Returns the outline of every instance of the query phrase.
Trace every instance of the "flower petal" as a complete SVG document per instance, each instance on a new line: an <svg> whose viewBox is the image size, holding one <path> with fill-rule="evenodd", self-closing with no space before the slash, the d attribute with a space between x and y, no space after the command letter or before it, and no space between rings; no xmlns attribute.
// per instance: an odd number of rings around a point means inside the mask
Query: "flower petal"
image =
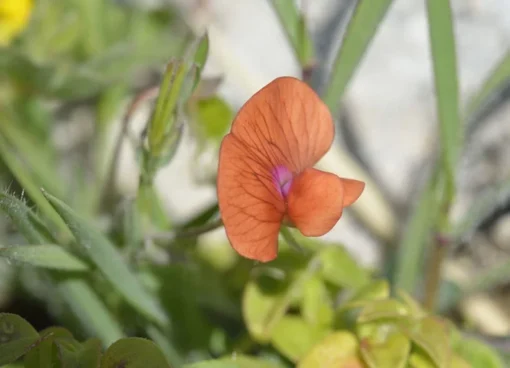
<svg viewBox="0 0 510 368"><path fill-rule="evenodd" d="M239 139L229 133L223 140L220 151L217 186L219 207L228 238L233 248L242 256L263 262L271 261L277 256L278 242L278 235L285 208L284 201L277 188L270 173L270 169L265 162L260 162L259 158L251 153Z"/></svg>
<svg viewBox="0 0 510 368"><path fill-rule="evenodd" d="M291 186L287 200L288 206L287 212L290 219L293 223L301 232L304 236L320 236L325 234L330 231L340 218L342 214L344 198L344 189L343 180L334 174L321 171L313 168L308 168L295 178Z"/></svg>
<svg viewBox="0 0 510 368"><path fill-rule="evenodd" d="M284 166L294 173L298 173L308 167L313 166L329 149L334 139L334 127L331 115L327 107L307 84L295 78L289 77L281 77L274 80L251 97L240 110L233 123L231 133L253 151L260 160L270 163L272 167Z"/></svg>
<svg viewBox="0 0 510 368"><path fill-rule="evenodd" d="M365 183L364 182L352 179L341 178L343 183L344 189L344 194L343 207L347 207L353 204L361 195L365 187Z"/></svg>

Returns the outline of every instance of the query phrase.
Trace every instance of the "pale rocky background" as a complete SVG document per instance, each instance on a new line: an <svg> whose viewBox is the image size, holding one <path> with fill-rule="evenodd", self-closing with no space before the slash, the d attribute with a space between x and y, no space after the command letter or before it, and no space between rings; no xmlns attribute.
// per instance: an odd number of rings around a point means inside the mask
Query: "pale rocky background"
<svg viewBox="0 0 510 368"><path fill-rule="evenodd" d="M434 95L424 0L395 0L346 93L344 101L348 127L359 143L356 149L389 198L398 206L405 208L410 204L409 200L419 187L423 170L437 144ZM300 71L276 16L267 0L129 0L141 2L150 8L164 4L177 5L189 25L198 32L207 27L210 39L210 55L203 74L207 77L223 76L220 94L236 109L261 87L280 75L299 75ZM510 47L510 0L456 0L454 4L462 102L475 91L490 70ZM491 182L507 178L510 171L510 110L508 106L485 122L469 148L460 170L461 190L455 213L460 216L480 188ZM215 200L215 188L198 183L191 160L195 148L189 134L182 142L174 161L157 177L157 185L170 212L180 219L189 217ZM321 70L325 71L341 41L340 33L352 7L353 1L331 0L301 1L317 46ZM380 245L347 214L326 238L342 242L367 265L377 265ZM117 181L124 194L134 193L137 185L137 171L132 152L125 144ZM497 229L498 239L510 248L509 221L505 218L506 227ZM149 112L142 109L137 115L134 125L141 129ZM203 175L205 168L214 169L215 156L204 159L211 165L201 165L199 171ZM320 86L324 74L313 81ZM225 236L220 229L217 236Z"/></svg>

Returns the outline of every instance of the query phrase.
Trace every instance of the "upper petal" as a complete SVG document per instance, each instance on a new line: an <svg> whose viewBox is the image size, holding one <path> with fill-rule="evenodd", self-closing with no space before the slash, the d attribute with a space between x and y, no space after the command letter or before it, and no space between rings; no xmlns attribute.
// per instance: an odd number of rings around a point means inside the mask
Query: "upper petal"
<svg viewBox="0 0 510 368"><path fill-rule="evenodd" d="M310 168L305 170L294 179L287 199L288 205L287 213L291 221L301 232L304 236L320 236L329 232L338 221L342 215L344 199L344 187L342 179L331 173L324 172L313 168Z"/></svg>
<svg viewBox="0 0 510 368"><path fill-rule="evenodd" d="M244 257L264 262L270 261L276 257L278 246L278 234L285 209L285 205L282 197L278 191L270 172L270 167L257 156L252 154L245 144L229 133L223 140L220 150L217 186L219 207L228 239L235 250Z"/></svg>
<svg viewBox="0 0 510 368"><path fill-rule="evenodd" d="M261 160L269 162L272 167L283 165L293 172L297 173L308 167L313 166L329 149L334 139L334 126L329 110L316 93L305 83L295 78L289 77L281 77L274 80L260 90L248 100L238 113L232 125L231 133L248 147Z"/></svg>

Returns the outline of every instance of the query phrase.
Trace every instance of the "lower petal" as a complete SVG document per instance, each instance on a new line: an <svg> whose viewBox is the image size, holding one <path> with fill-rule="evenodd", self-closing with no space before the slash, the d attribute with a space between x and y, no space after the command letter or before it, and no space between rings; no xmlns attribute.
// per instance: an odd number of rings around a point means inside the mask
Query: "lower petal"
<svg viewBox="0 0 510 368"><path fill-rule="evenodd" d="M331 230L341 217L344 204L344 185L343 180L336 175L311 168L310 167L294 178L287 200L287 209L289 218L304 236L320 236L325 234Z"/></svg>
<svg viewBox="0 0 510 368"><path fill-rule="evenodd" d="M361 195L365 187L365 183L361 181L355 180L353 179L341 178L343 183L344 189L344 194L343 207L347 207L353 204Z"/></svg>

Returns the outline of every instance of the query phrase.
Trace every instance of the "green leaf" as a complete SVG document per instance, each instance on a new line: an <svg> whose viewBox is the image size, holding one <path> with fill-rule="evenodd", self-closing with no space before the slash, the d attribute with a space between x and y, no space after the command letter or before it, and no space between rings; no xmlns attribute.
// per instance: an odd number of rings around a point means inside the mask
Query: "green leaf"
<svg viewBox="0 0 510 368"><path fill-rule="evenodd" d="M326 326L330 325L333 320L334 313L333 308L333 302L326 286L320 277L316 276L308 280L303 287L303 295L301 309L302 317L311 325L317 325Z"/></svg>
<svg viewBox="0 0 510 368"><path fill-rule="evenodd" d="M240 364L235 361L210 360L186 365L182 368L242 368Z"/></svg>
<svg viewBox="0 0 510 368"><path fill-rule="evenodd" d="M151 267L152 274L158 279L156 281L158 285L155 289L163 307L168 314L172 316L173 321L172 328L173 335L179 337L175 344L184 351L204 349L207 349L212 333L212 327L205 315L201 304L198 303L202 298L198 296L207 286L211 287L210 280L201 280L199 272L202 271L191 265L177 265L175 264L162 267ZM208 298L222 298L219 294L213 295Z"/></svg>
<svg viewBox="0 0 510 368"><path fill-rule="evenodd" d="M39 335L35 329L25 320L21 317L14 314L6 313L0 313L0 366L13 362L28 352L31 347L38 341Z"/></svg>
<svg viewBox="0 0 510 368"><path fill-rule="evenodd" d="M73 339L72 334L66 329L59 327L50 327L40 332L40 336L42 340L41 343L27 353L24 359L25 368L29 368L50 367L59 366L60 362L56 346L54 343L55 339L60 338L69 339Z"/></svg>
<svg viewBox="0 0 510 368"><path fill-rule="evenodd" d="M314 53L313 42L307 29L304 17L297 7L295 2L286 0L272 0L271 2L277 14L297 57L300 64L303 67L311 66L314 61Z"/></svg>
<svg viewBox="0 0 510 368"><path fill-rule="evenodd" d="M496 368L503 368L505 365L495 350L477 340L467 338L469 339L459 339L454 345L453 349L473 367Z"/></svg>
<svg viewBox="0 0 510 368"><path fill-rule="evenodd" d="M148 182L147 183L141 182L138 189L138 194L136 200L138 214L139 214L141 218L140 220L142 229L153 226L160 229L165 229L169 227L170 222L164 208L161 200L155 186Z"/></svg>
<svg viewBox="0 0 510 368"><path fill-rule="evenodd" d="M168 324L168 319L154 298L142 286L140 282L125 263L118 251L110 241L102 234L76 213L68 205L44 191L44 195L69 227L75 237L77 242L89 256L103 274L131 305L148 318L157 323L163 325Z"/></svg>
<svg viewBox="0 0 510 368"><path fill-rule="evenodd" d="M402 368L406 367L411 345L409 339L404 335L398 332L395 332L381 339L378 337L364 339L360 344L360 349L362 357L369 368Z"/></svg>
<svg viewBox="0 0 510 368"><path fill-rule="evenodd" d="M335 59L331 76L328 79L328 83L322 96L324 101L328 106L333 116L337 116L340 106L340 102L347 86L362 58L378 27L385 15L392 1L390 0L379 0L377 1L358 1L353 14L348 24L344 35L342 44Z"/></svg>
<svg viewBox="0 0 510 368"><path fill-rule="evenodd" d="M55 160L52 156L49 148L41 141L39 137L34 136L23 129L23 123L13 119L8 124L0 124L0 133L9 144L32 177L38 185L46 188L62 195L64 192L62 182L58 180L59 176L56 169L57 167Z"/></svg>
<svg viewBox="0 0 510 368"><path fill-rule="evenodd" d="M141 338L132 337L122 339L116 342L108 348L103 357L101 363L101 368L144 368L148 367L155 368L170 368L170 367L161 351L152 341Z"/></svg>
<svg viewBox="0 0 510 368"><path fill-rule="evenodd" d="M276 290L271 292L264 290L263 286L251 280L246 286L244 291L242 304L243 306L243 316L248 330L253 338L260 342L268 342L271 335L271 331L279 320L283 317L288 307L288 303L284 303L285 297L285 289ZM277 308L279 305L284 307Z"/></svg>
<svg viewBox="0 0 510 368"><path fill-rule="evenodd" d="M5 138L0 133L0 155L11 172L17 180L26 191L30 197L37 205L40 210L54 223L59 226L59 229L67 235L68 230L62 220L45 199L41 193L38 185L34 180L34 179L27 171L25 166L22 162L20 157L13 152ZM10 122L5 122L5 124L10 124Z"/></svg>
<svg viewBox="0 0 510 368"><path fill-rule="evenodd" d="M85 330L90 336L96 336L100 338L104 346L108 346L124 336L121 326L114 316L106 307L103 302L90 286L83 279L68 277L58 279L57 287L59 292L81 324L81 328Z"/></svg>
<svg viewBox="0 0 510 368"><path fill-rule="evenodd" d="M409 309L403 304L398 301L391 299L385 300L376 300L366 304L360 313L358 317L358 323L374 322L375 321L385 319L399 320L409 316Z"/></svg>
<svg viewBox="0 0 510 368"><path fill-rule="evenodd" d="M56 281L60 293L63 299L69 305L84 329L94 336L99 336L104 343L108 345L124 336L118 323L104 305L97 295L83 279L63 278L65 279ZM53 237L39 218L28 208L24 202L12 196L0 193L0 208L8 215L28 242L38 244L42 244L54 241Z"/></svg>
<svg viewBox="0 0 510 368"><path fill-rule="evenodd" d="M420 351L416 352L413 352L410 356L409 361L408 363L410 368L438 368L438 367L424 352Z"/></svg>
<svg viewBox="0 0 510 368"><path fill-rule="evenodd" d="M339 287L350 288L358 288L367 284L370 280L368 272L360 266L344 248L339 246L329 246L320 252L319 257L322 266L321 270L322 276L325 280Z"/></svg>
<svg viewBox="0 0 510 368"><path fill-rule="evenodd" d="M18 245L6 247L0 247L0 257L3 257L11 261L29 264L35 266L44 268L71 271L85 271L89 270L89 266L84 262L67 251L60 246L56 245L49 244L45 245Z"/></svg>
<svg viewBox="0 0 510 368"><path fill-rule="evenodd" d="M0 193L0 209L7 215L17 228L19 232L23 235L28 242L38 244L42 244L46 243L52 239L52 235L50 234L40 218L36 216L32 210L25 204L25 202L11 195L3 193Z"/></svg>
<svg viewBox="0 0 510 368"><path fill-rule="evenodd" d="M357 356L358 350L358 342L354 335L346 331L338 331L324 338L321 342L314 346L310 352L297 364L297 368L338 368L342 367L357 368L363 368L364 366Z"/></svg>
<svg viewBox="0 0 510 368"><path fill-rule="evenodd" d="M309 350L329 333L331 332L327 328L319 326L314 326L306 323L302 318L293 316L284 316L275 326L272 333L271 341L273 345L280 353L293 362L296 362L304 356Z"/></svg>
<svg viewBox="0 0 510 368"><path fill-rule="evenodd" d="M258 271L274 272L277 279L264 274L256 280L250 280L247 284L244 291L242 303L243 313L243 317L250 335L259 342L265 342L269 341L273 328L285 314L289 308L291 304L299 300L302 293L303 285L316 274L317 270L318 260L314 259L310 260L306 269L294 267L291 272L288 271L292 264L296 267L296 258L290 255L296 252L281 252L277 260L273 261L274 268L270 267L261 267ZM285 274L284 279L281 279L281 274Z"/></svg>
<svg viewBox="0 0 510 368"><path fill-rule="evenodd" d="M460 123L459 110L456 50L450 1L440 0L427 0L427 6L430 41L433 65L436 95L437 113L440 126L441 160L446 182L446 196L450 201L454 194L454 172L461 149L462 137L462 131Z"/></svg>
<svg viewBox="0 0 510 368"><path fill-rule="evenodd" d="M231 109L221 98L215 96L205 99L201 99L196 102L195 112L194 116L199 129L202 131L205 137L216 141L220 141L228 130L233 118L233 113Z"/></svg>
<svg viewBox="0 0 510 368"><path fill-rule="evenodd" d="M174 139L176 132L176 123L177 117L176 110L181 97L181 93L188 75L189 69L189 65L181 61L174 60L168 64L160 88L154 112L148 127L148 145L151 156L158 158L164 156L164 152L168 151L168 146Z"/></svg>
<svg viewBox="0 0 510 368"><path fill-rule="evenodd" d="M384 280L375 280L362 287L355 292L350 299L340 306L341 309L347 309L360 307L365 305L373 301L382 300L388 299L390 294L389 285L388 281Z"/></svg>
<svg viewBox="0 0 510 368"><path fill-rule="evenodd" d="M143 236L141 216L136 202L135 200L127 200L123 206L122 215L122 241L127 250L129 255L133 256L138 251L141 246L143 242Z"/></svg>
<svg viewBox="0 0 510 368"><path fill-rule="evenodd" d="M425 317L414 322L408 324L402 331L407 334L410 339L418 346L426 352L434 363L439 367L447 367L451 355L450 332L448 327L445 322L435 317Z"/></svg>
<svg viewBox="0 0 510 368"><path fill-rule="evenodd" d="M504 83L510 79L510 51L506 51L508 52L503 56L499 62L491 71L489 75L483 83L480 88L470 99L467 105L467 109L465 114L468 120L473 118L473 115L477 114L494 94L503 88Z"/></svg>
<svg viewBox="0 0 510 368"><path fill-rule="evenodd" d="M199 40L199 41L194 57L194 63L198 66L200 70L202 70L207 60L209 51L209 38L207 33L205 33Z"/></svg>
<svg viewBox="0 0 510 368"><path fill-rule="evenodd" d="M404 303L410 312L410 315L414 318L419 318L424 317L428 314L427 313L421 305L408 294L404 291L400 289L397 289L396 292L398 299L399 300Z"/></svg>
<svg viewBox="0 0 510 368"><path fill-rule="evenodd" d="M210 360L186 365L182 368L284 368L284 366L270 361L252 357L246 355L236 354L233 356L225 357L220 359L214 360Z"/></svg>
<svg viewBox="0 0 510 368"><path fill-rule="evenodd" d="M99 368L101 360L101 340L93 338L95 339L90 339L81 344L76 342L75 340L65 339L56 339L55 342L61 358L62 366L68 368Z"/></svg>

